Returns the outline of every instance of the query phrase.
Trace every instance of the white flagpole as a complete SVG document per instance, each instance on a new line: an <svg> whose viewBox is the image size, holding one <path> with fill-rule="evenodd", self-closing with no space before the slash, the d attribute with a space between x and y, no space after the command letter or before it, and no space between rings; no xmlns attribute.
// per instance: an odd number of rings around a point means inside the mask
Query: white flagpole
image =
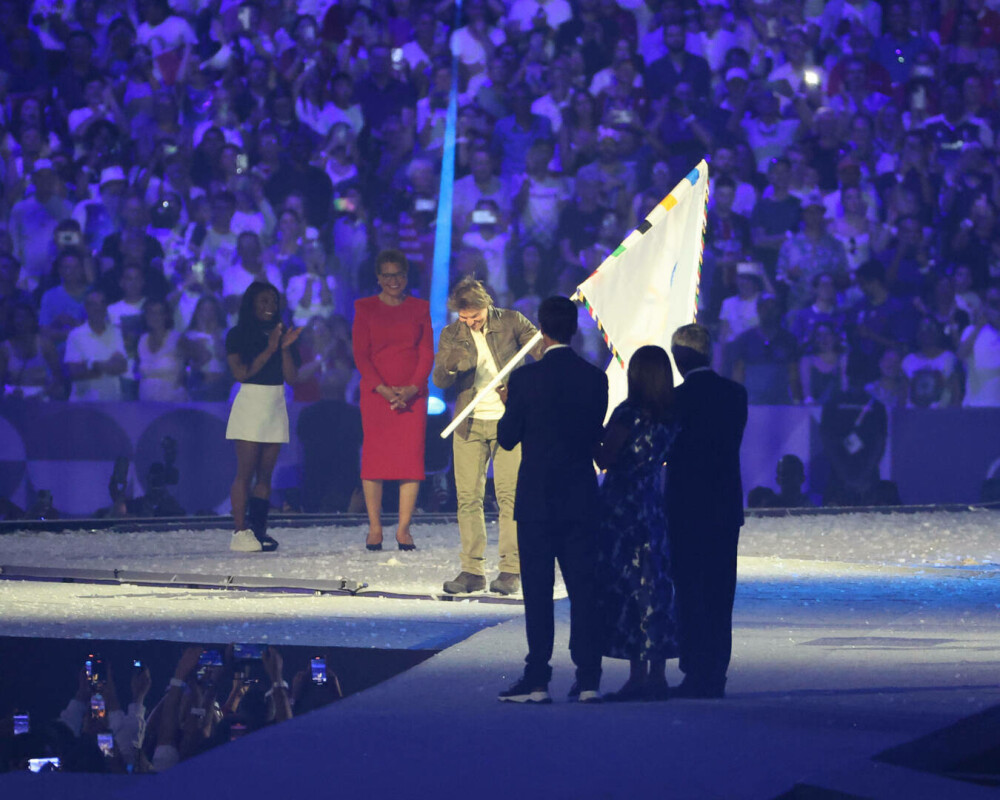
<svg viewBox="0 0 1000 800"><path fill-rule="evenodd" d="M452 421L440 434L441 438L447 438L489 393L493 391L524 357L541 341L542 335L539 330L519 351Z"/></svg>

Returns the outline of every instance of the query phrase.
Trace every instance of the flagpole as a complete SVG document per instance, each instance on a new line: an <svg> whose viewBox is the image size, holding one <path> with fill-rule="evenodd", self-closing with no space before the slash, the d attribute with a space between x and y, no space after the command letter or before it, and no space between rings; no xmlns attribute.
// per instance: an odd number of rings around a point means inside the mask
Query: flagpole
<svg viewBox="0 0 1000 800"><path fill-rule="evenodd" d="M542 339L542 332L537 332L521 349L498 373L483 389L479 391L473 399L452 421L440 434L441 438L447 438L489 393L493 392L503 380L515 367Z"/></svg>

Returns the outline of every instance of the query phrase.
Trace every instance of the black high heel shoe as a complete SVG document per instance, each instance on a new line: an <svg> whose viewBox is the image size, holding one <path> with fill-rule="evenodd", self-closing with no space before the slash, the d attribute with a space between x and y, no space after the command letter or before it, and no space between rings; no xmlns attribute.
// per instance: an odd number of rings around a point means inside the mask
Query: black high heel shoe
<svg viewBox="0 0 1000 800"><path fill-rule="evenodd" d="M366 542L365 546L368 551L382 551L382 542L374 544L369 544Z"/></svg>
<svg viewBox="0 0 1000 800"><path fill-rule="evenodd" d="M416 545L412 541L412 536L410 543L405 543L400 541L398 537L398 531L396 537L397 546L399 551L412 551L416 550Z"/></svg>

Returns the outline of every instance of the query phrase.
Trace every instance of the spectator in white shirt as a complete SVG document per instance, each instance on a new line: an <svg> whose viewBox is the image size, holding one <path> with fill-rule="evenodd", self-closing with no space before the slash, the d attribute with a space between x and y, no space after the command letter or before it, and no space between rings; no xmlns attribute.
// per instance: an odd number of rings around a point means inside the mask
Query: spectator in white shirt
<svg viewBox="0 0 1000 800"><path fill-rule="evenodd" d="M143 306L146 300L144 274L140 264L131 263L123 267L119 281L119 285L123 293L123 299L109 305L108 310L109 321L112 325L121 329L125 318L134 317L137 331L141 326L140 322L143 312Z"/></svg>
<svg viewBox="0 0 1000 800"><path fill-rule="evenodd" d="M483 147L473 151L470 162L470 173L455 181L453 195L453 219L459 233L464 231L469 223L471 213L481 199L489 199L494 201L502 214L508 215L511 205L510 194L503 182L495 174L495 167L491 153L487 148Z"/></svg>
<svg viewBox="0 0 1000 800"><path fill-rule="evenodd" d="M262 281L270 283L282 293L284 285L280 271L272 264L265 264L259 237L256 233L245 231L239 235L236 247L236 257L232 263L221 275L223 283L222 297L228 313L233 314L238 310L240 301L247 288L255 281Z"/></svg>
<svg viewBox="0 0 1000 800"><path fill-rule="evenodd" d="M499 305L507 307L512 299L508 287L507 262L507 249L510 243L510 235L506 223L501 217L498 205L492 199L482 199L477 204L470 217L471 224L461 240L463 247L474 249L482 255L485 261L487 273L486 282L495 293Z"/></svg>
<svg viewBox="0 0 1000 800"><path fill-rule="evenodd" d="M288 281L287 290L287 303L293 317L294 326L305 326L314 317L328 318L334 314L337 283L333 275L329 274L326 255L318 239L306 241L303 249L307 273L292 276Z"/></svg>
<svg viewBox="0 0 1000 800"><path fill-rule="evenodd" d="M83 93L87 104L69 112L67 119L69 131L75 143L81 145L87 141L90 129L97 122L103 120L112 124L124 135L128 135L130 129L128 119L119 105L111 86L107 84L101 75L95 74L88 79Z"/></svg>
<svg viewBox="0 0 1000 800"><path fill-rule="evenodd" d="M136 43L149 46L153 54L156 77L168 86L184 83L191 58L193 46L197 44L197 36L189 23L181 17L172 14L168 0L148 0L139 6L145 10L145 21L138 27Z"/></svg>
<svg viewBox="0 0 1000 800"><path fill-rule="evenodd" d="M553 60L548 69L548 93L534 100L531 107L532 113L547 117L551 123L553 135L558 135L563 123L563 113L569 107L572 97L569 69L565 59L561 57Z"/></svg>
<svg viewBox="0 0 1000 800"><path fill-rule="evenodd" d="M341 122L348 124L356 137L364 127L364 115L360 104L354 101L354 84L351 75L346 72L338 72L331 79L331 94L332 106L330 110L333 120L331 127Z"/></svg>
<svg viewBox="0 0 1000 800"><path fill-rule="evenodd" d="M72 384L70 401L115 401L121 399L121 387L120 376L126 371L127 361L121 333L109 323L106 300L102 291L95 289L88 292L84 302L87 318L85 323L72 330L67 338L64 362L67 375Z"/></svg>
<svg viewBox="0 0 1000 800"><path fill-rule="evenodd" d="M963 405L967 407L1000 407L1000 288L992 287L986 291L986 300L972 324L964 331L958 350L958 355L966 364L967 384Z"/></svg>
<svg viewBox="0 0 1000 800"><path fill-rule="evenodd" d="M757 309L757 302L764 288L763 271L761 265L753 262L741 262L737 264L736 275L737 294L723 299L719 318L720 324L719 342L730 343L747 330L760 324Z"/></svg>
<svg viewBox="0 0 1000 800"><path fill-rule="evenodd" d="M768 83L774 92L781 97L781 111L786 112L793 103L796 95L802 93L808 71L811 83L804 88L808 89L812 86L823 87L825 83L825 76L822 71L808 62L809 45L805 35L802 31L792 30L787 34L784 44L784 63L774 68L768 76Z"/></svg>
<svg viewBox="0 0 1000 800"><path fill-rule="evenodd" d="M235 195L231 191L224 190L214 194L210 202L211 221L200 249L201 256L213 265L216 273L224 276L237 257L237 233L231 228L236 209Z"/></svg>
<svg viewBox="0 0 1000 800"><path fill-rule="evenodd" d="M296 117L320 137L325 137L336 122L340 121L340 114L327 92L325 78L314 63L307 66L296 80L293 89Z"/></svg>
<svg viewBox="0 0 1000 800"><path fill-rule="evenodd" d="M426 85L426 80L421 80L422 75L433 61L437 50L436 36L438 28L438 24L432 10L424 9L418 13L416 20L413 39L402 46L402 56L409 68L410 74L419 88Z"/></svg>
<svg viewBox="0 0 1000 800"><path fill-rule="evenodd" d="M450 40L450 49L468 69L471 75L484 71L492 51L506 41L505 33L499 28L491 25L486 16L486 3L482 0L469 0L464 5L466 24L452 33Z"/></svg>
<svg viewBox="0 0 1000 800"><path fill-rule="evenodd" d="M736 33L721 26L726 6L718 0L712 0L701 8L701 30L687 38L689 52L704 57L715 74L724 67L726 55L730 49L741 46L740 40Z"/></svg>

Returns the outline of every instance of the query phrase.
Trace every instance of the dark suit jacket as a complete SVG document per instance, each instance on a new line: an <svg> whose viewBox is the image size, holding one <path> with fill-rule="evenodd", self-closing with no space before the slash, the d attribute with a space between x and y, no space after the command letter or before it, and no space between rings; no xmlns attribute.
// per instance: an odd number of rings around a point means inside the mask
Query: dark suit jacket
<svg viewBox="0 0 1000 800"><path fill-rule="evenodd" d="M566 347L548 351L541 360L515 369L510 376L505 414L498 424L497 436L500 446L509 450L521 443L521 461L517 482L514 518L519 521L574 520L596 519L598 486L593 461L593 452L602 435L608 400L608 382L605 374Z"/></svg>
<svg viewBox="0 0 1000 800"><path fill-rule="evenodd" d="M710 370L691 373L675 391L675 410L681 427L671 450L668 465L667 505L673 534L682 535L693 526L702 536L711 528L737 529L744 523L742 486L740 468L740 448L748 414L747 392L742 385L722 377Z"/></svg>

